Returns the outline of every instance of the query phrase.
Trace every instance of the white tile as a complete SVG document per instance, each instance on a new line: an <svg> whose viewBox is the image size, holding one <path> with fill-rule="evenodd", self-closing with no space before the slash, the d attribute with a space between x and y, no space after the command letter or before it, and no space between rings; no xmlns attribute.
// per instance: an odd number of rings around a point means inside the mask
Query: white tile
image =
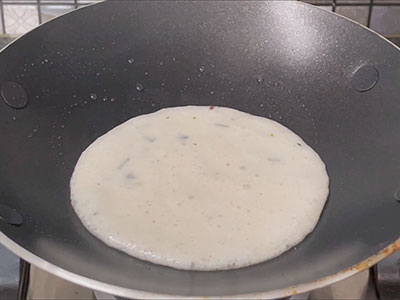
<svg viewBox="0 0 400 300"><path fill-rule="evenodd" d="M36 27L39 23L38 20L38 16L37 7L34 5L4 5L4 11L5 25L7 34L16 35L20 35L25 33Z"/></svg>

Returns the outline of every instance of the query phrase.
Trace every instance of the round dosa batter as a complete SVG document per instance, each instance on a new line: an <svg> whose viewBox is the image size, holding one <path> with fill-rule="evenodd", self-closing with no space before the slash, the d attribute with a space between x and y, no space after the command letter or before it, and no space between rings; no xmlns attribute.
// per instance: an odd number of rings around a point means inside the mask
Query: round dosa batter
<svg viewBox="0 0 400 300"><path fill-rule="evenodd" d="M274 121L223 107L188 106L163 109L154 113L133 118L113 129L93 142L80 156L71 180L71 193L72 205L85 227L97 237L108 245L144 260L181 269L204 270L216 270L238 268L261 262L277 256L303 240L315 227L328 196L329 179L324 164L318 155L299 137L288 129Z"/></svg>

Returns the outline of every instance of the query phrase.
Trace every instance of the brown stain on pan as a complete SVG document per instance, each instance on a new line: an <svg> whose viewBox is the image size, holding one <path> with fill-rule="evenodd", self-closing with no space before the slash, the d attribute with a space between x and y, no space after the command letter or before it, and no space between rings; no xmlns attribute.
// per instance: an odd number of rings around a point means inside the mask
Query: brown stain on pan
<svg viewBox="0 0 400 300"><path fill-rule="evenodd" d="M381 260L400 249L400 238L393 243L388 246L382 250L377 254L372 256L358 264L355 265L350 268L359 271L361 271L371 266Z"/></svg>
<svg viewBox="0 0 400 300"><path fill-rule="evenodd" d="M296 291L296 287L298 289L299 286L305 287L305 290L312 290L313 285L323 282L327 285L337 281L333 280L336 278L340 278L347 273L349 273L347 277L354 274L364 270L374 265L388 256L393 253L400 249L400 238L394 242L383 249L376 254L369 257L361 262L356 264L337 273L317 280L312 282L290 287L288 291Z"/></svg>
<svg viewBox="0 0 400 300"><path fill-rule="evenodd" d="M400 238L391 244L386 247L380 251L376 254L369 257L361 262L343 270L337 273L311 282L303 283L297 285L291 286L285 289L274 290L262 293L258 293L239 295L233 295L222 297L215 297L218 298L226 298L230 299L245 298L256 299L260 297L260 296L268 299L275 298L281 298L303 293L317 289L337 282L366 269L372 266L385 258L396 251L400 250ZM205 299L209 298L209 296L204 296L201 298Z"/></svg>
<svg viewBox="0 0 400 300"><path fill-rule="evenodd" d="M268 296L273 295L275 298L275 294L280 297L284 297L291 296L327 286L336 282L344 279L359 272L364 270L374 265L388 256L397 251L400 250L400 238L394 242L383 249L376 254L369 257L361 262L356 264L337 273L311 282L291 286L287 289L277 290L265 293L258 293L250 295L253 297L258 297L263 294L268 297Z"/></svg>

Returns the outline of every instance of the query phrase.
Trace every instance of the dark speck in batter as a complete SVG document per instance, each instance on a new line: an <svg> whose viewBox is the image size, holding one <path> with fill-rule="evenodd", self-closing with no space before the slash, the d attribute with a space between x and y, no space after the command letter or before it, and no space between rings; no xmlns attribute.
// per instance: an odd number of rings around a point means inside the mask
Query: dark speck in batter
<svg viewBox="0 0 400 300"><path fill-rule="evenodd" d="M225 124L217 123L215 123L215 126L228 128L229 126Z"/></svg>
<svg viewBox="0 0 400 300"><path fill-rule="evenodd" d="M127 179L135 179L135 177L132 173L128 173L125 177Z"/></svg>
<svg viewBox="0 0 400 300"><path fill-rule="evenodd" d="M152 143L157 139L153 137L146 137L148 136L144 137L146 141L150 142L148 143Z"/></svg>
<svg viewBox="0 0 400 300"><path fill-rule="evenodd" d="M127 158L123 161L121 163L118 167L118 169L122 169L130 160L129 156L128 158Z"/></svg>

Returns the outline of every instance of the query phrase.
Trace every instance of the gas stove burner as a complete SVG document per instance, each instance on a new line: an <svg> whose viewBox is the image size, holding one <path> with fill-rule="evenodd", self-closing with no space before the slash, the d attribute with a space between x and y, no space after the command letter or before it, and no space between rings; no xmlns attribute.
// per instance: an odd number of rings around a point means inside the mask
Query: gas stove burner
<svg viewBox="0 0 400 300"><path fill-rule="evenodd" d="M379 263L374 267L375 278L375 283L378 296L379 300L391 300L400 298L400 251L397 251Z"/></svg>

